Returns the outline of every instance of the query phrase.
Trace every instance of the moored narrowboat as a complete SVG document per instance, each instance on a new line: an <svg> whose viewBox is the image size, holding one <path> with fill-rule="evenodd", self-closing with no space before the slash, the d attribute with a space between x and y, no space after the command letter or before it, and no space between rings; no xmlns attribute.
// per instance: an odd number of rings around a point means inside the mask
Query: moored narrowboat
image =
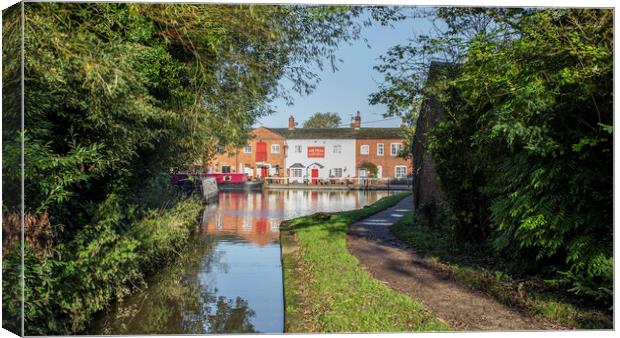
<svg viewBox="0 0 620 338"><path fill-rule="evenodd" d="M194 182L201 182L201 179L208 178L215 179L219 191L260 191L263 185L263 181L249 181L247 173L188 173L184 172L182 173L178 173L172 177L172 184L184 187L192 186Z"/></svg>
<svg viewBox="0 0 620 338"><path fill-rule="evenodd" d="M247 173L209 173L207 174L201 174L207 177L214 177L217 183L220 190L225 191L258 191L262 189L263 183L262 181L249 181Z"/></svg>

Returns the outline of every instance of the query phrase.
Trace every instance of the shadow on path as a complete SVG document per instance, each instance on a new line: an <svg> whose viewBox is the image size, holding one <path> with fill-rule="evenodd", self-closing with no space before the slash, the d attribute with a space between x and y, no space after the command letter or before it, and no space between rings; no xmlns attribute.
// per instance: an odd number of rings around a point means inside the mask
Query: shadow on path
<svg viewBox="0 0 620 338"><path fill-rule="evenodd" d="M408 196L395 206L353 224L348 228L347 245L350 252L357 257L363 267L373 276L391 288L408 295L432 311L435 315L449 323L456 330L491 330L495 331L516 330L537 330L562 329L562 327L541 318L531 317L500 303L494 299L451 278L436 263L420 254L395 237L389 230L389 226L399 221L412 206L412 197Z"/></svg>

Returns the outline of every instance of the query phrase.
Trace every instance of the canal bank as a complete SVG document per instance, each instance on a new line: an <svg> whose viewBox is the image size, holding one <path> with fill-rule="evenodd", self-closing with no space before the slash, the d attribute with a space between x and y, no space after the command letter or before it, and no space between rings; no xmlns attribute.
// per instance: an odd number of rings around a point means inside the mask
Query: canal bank
<svg viewBox="0 0 620 338"><path fill-rule="evenodd" d="M394 185L390 186L384 185L342 185L338 184L324 185L298 184L266 184L263 188L271 190L305 190L328 191L412 191L412 185Z"/></svg>
<svg viewBox="0 0 620 338"><path fill-rule="evenodd" d="M193 234L172 265L163 268L147 281L148 287L128 297L121 303L116 304L96 319L87 334L193 334L216 333L282 333L284 323L284 304L279 237L279 226L282 221L319 212L335 212L360 208L390 194L384 191L310 191L306 190L268 191L259 192L220 192L216 202L208 204L204 207L201 223L193 229Z"/></svg>
<svg viewBox="0 0 620 338"><path fill-rule="evenodd" d="M425 310L422 305L403 294L393 291L367 273L347 250L346 241L347 228L349 224L395 205L408 194L402 193L387 197L372 205L357 210L335 213L319 213L285 222L281 226L281 237L285 300L285 332L383 332L436 331L449 329L448 325L437 319Z"/></svg>

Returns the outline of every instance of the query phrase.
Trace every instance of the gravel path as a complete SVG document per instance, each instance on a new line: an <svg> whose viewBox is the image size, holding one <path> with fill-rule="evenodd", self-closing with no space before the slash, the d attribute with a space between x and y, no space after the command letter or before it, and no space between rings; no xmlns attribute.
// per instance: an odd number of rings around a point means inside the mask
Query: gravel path
<svg viewBox="0 0 620 338"><path fill-rule="evenodd" d="M492 330L496 331L513 330L539 330L562 329L556 325L539 318L532 318L506 306L478 291L474 290L451 278L437 267L437 264L421 255L391 234L388 227L400 220L407 211L411 210L412 200L411 196L403 200L397 205L351 225L349 229L347 244L350 252L357 257L363 267L375 277L393 289L407 294L415 300L420 302L437 316L448 323L456 330Z"/></svg>

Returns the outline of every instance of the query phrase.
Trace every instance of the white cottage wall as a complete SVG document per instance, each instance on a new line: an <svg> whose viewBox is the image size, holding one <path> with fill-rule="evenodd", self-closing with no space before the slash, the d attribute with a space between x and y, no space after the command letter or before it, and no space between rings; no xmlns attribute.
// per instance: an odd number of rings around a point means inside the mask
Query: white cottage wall
<svg viewBox="0 0 620 338"><path fill-rule="evenodd" d="M304 167L303 174L309 181L311 174L309 167L316 162L324 167L319 169L318 174L320 179L328 179L330 175L334 175L334 169L338 168L342 169L342 177L355 177L355 139L287 139L287 155L285 159L285 165L288 170L294 163L301 163ZM308 147L324 147L324 157L308 157ZM290 182L297 182L302 183L305 178L291 178ZM340 152L335 154L334 150L335 146L339 146ZM301 147L301 152L298 152L298 147Z"/></svg>

